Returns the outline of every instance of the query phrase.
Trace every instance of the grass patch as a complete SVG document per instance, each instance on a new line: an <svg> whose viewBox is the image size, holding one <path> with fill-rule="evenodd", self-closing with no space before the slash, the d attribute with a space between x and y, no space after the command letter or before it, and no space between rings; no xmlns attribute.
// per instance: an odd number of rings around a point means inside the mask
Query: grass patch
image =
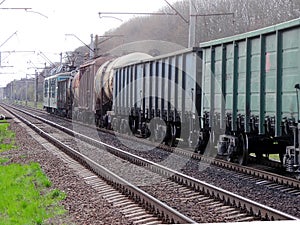
<svg viewBox="0 0 300 225"><path fill-rule="evenodd" d="M15 143L15 133L14 133L8 129L9 127L9 123L5 122L6 121L1 121L0 126L0 152L3 152L11 149L15 147L14 145Z"/></svg>
<svg viewBox="0 0 300 225"><path fill-rule="evenodd" d="M1 165L9 161L9 159L5 158L0 158L0 165Z"/></svg>
<svg viewBox="0 0 300 225"><path fill-rule="evenodd" d="M265 155L267 154L262 154L263 157L273 160L278 161L280 161L280 157L279 154L273 154ZM255 153L251 153L250 156L256 157Z"/></svg>
<svg viewBox="0 0 300 225"><path fill-rule="evenodd" d="M8 164L9 159L5 158L0 158L0 225L4 225L27 224L25 225L41 224L45 223L48 219L57 217L64 214L66 212L59 203L66 197L66 194L56 189L51 189L52 184L42 171L38 163L31 163L30 165ZM9 124L5 121L0 121L0 153L17 147L15 145L15 133L9 130ZM26 156L22 154L21 158L26 158Z"/></svg>
<svg viewBox="0 0 300 225"><path fill-rule="evenodd" d="M41 224L46 220L64 214L65 210L58 203L66 197L65 193L58 190L50 190L51 183L41 170L39 164L33 163L29 165L12 164L5 166L0 166L0 219L1 217L0 225L21 224Z"/></svg>
<svg viewBox="0 0 300 225"><path fill-rule="evenodd" d="M269 156L269 160L270 159L277 161L280 161L280 158L279 154L270 154Z"/></svg>

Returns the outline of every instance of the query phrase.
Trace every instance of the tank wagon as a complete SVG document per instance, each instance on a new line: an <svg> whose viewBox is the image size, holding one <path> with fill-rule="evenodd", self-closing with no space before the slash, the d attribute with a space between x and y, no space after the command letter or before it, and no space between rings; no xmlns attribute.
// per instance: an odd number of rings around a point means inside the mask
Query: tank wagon
<svg viewBox="0 0 300 225"><path fill-rule="evenodd" d="M230 160L237 161L242 164L246 164L249 153L255 153L259 158L264 154L278 154L289 172L299 172L299 141L298 137L300 126L296 127L299 122L299 103L295 88L299 90L300 76L300 18L288 22L233 37L207 42L200 45L203 51L203 75L202 104L203 128L200 137L209 137L209 141L200 140L200 149L217 147L218 154L225 156Z"/></svg>
<svg viewBox="0 0 300 225"><path fill-rule="evenodd" d="M135 52L136 53L131 53L120 57L116 57L103 63L98 70L95 76L94 82L95 104L95 114L96 124L101 127L106 127L106 128L110 127L111 121L111 116L110 112L112 108L113 98L114 73L113 68L126 64L145 59L151 58L151 56L145 53Z"/></svg>
<svg viewBox="0 0 300 225"><path fill-rule="evenodd" d="M72 88L74 95L73 114L73 118L91 123L94 122L101 127L107 127L107 121L108 117L107 112L111 110L112 104L113 71L112 68L116 66L151 57L150 55L142 53L132 53L120 57L106 56L100 57L93 60L87 62L80 66L78 72L75 76Z"/></svg>

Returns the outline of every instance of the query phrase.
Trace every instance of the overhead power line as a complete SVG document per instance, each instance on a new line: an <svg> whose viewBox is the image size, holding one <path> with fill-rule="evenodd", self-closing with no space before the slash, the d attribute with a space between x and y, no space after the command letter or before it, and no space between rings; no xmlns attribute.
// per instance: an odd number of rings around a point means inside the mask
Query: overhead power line
<svg viewBox="0 0 300 225"><path fill-rule="evenodd" d="M0 5L4 3L6 0L4 0L0 2Z"/></svg>
<svg viewBox="0 0 300 225"><path fill-rule="evenodd" d="M14 8L5 8L1 7L0 10L26 10L24 11L29 10L33 9L31 8L22 8L18 7Z"/></svg>
<svg viewBox="0 0 300 225"><path fill-rule="evenodd" d="M17 34L17 31L16 31L6 39L0 46L0 48L9 40L15 35Z"/></svg>

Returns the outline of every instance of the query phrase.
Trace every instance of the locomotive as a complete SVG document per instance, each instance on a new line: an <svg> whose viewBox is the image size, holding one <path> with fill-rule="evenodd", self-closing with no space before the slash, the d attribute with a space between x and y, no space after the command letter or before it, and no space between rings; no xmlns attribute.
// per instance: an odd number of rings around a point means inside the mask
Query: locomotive
<svg viewBox="0 0 300 225"><path fill-rule="evenodd" d="M63 91L66 95L70 94L69 102L63 106L69 109L61 109L58 105L44 105L48 111L69 115L71 111L73 118L85 121L94 122L101 127L111 128L122 133L132 133L143 138L147 138L173 146L189 146L199 153L223 156L228 160L246 165L249 155L254 153L259 159L263 155L278 154L286 170L300 176L300 159L299 140L300 136L298 91L300 90L300 63L300 19L290 21L258 30L235 36L203 43L198 47L186 49L155 57L142 53L134 53L120 57L106 56L99 57L80 66L76 72L69 73L69 77L62 74L55 75L46 79L57 79L52 85L57 85L57 95L50 91L46 92L59 99L60 86L67 87ZM49 88L49 84L45 82L45 89ZM61 85L64 80L65 86Z"/></svg>
<svg viewBox="0 0 300 225"><path fill-rule="evenodd" d="M66 67L62 66L53 72L52 70L53 75L45 78L43 86L43 106L46 111L50 113L53 113L70 118L72 117L73 93L72 88L72 84L73 78L76 72L75 67Z"/></svg>

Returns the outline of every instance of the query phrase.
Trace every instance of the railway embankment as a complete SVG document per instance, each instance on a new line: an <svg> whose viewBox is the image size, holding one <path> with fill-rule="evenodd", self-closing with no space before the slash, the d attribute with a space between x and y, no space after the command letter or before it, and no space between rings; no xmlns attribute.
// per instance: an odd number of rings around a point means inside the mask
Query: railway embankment
<svg viewBox="0 0 300 225"><path fill-rule="evenodd" d="M43 179L47 180L48 191L58 198L63 197L60 202L52 203L56 208L47 207L52 210L48 217L43 214L38 221L32 223L37 224L112 224L130 224L128 220L120 213L110 206L112 205L99 197L90 185L86 183L69 167L60 159L46 149L41 145L44 141L37 136L34 132L29 130L20 121L13 119L9 119L7 124L10 136L1 139L2 147L6 150L0 153L0 172L2 166L16 165L33 165L40 168L39 173L45 174ZM19 199L10 199L10 205L16 204L23 208L30 208L34 204L29 201L29 195L24 191L28 188L24 188L23 202ZM46 189L38 189L38 194L42 196ZM28 166L26 176L34 171ZM21 183L24 181L17 176L14 181ZM7 211L18 211L18 208L8 208ZM30 180L29 183L36 186L35 180ZM7 116L7 112L3 112L0 108L0 113ZM35 210L41 212L43 208L39 207ZM59 213L53 213L53 209L59 210ZM12 221L17 218L11 218L7 215L8 219ZM44 204L46 200L42 199L40 204ZM1 181L0 190L2 185L4 185ZM10 224L17 224L13 222ZM15 203L11 202L15 200ZM9 191L12 192L11 188ZM1 211L0 214L3 215Z"/></svg>

